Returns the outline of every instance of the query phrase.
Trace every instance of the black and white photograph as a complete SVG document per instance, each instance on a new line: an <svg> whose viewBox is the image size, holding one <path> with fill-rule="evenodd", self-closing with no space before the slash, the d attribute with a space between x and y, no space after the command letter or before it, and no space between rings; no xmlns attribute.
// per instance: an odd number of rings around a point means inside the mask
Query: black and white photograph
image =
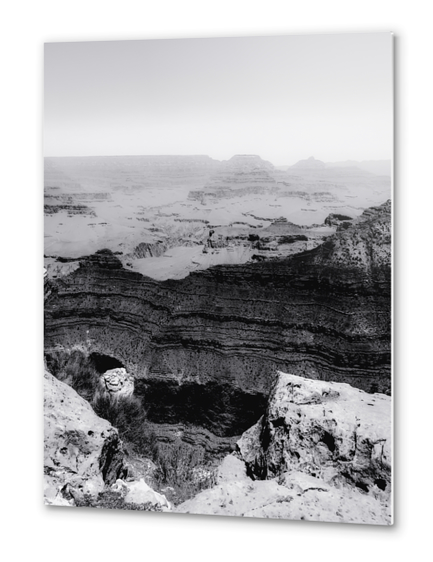
<svg viewBox="0 0 433 562"><path fill-rule="evenodd" d="M392 32L368 32L68 42L45 42L43 75L44 353L44 505L82 510L115 510L156 512L162 523L178 514L388 526L394 523L392 320L394 100L394 40Z"/></svg>

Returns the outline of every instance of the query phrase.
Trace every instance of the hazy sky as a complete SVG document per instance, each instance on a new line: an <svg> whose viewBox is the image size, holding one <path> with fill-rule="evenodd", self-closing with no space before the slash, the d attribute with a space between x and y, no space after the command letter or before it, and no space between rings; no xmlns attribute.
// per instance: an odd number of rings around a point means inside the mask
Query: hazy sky
<svg viewBox="0 0 433 562"><path fill-rule="evenodd" d="M356 34L300 35L267 37L187 39L69 43L50 43L45 45L45 70L44 155L51 156L150 154L206 154L220 160L241 153L257 154L276 165L291 164L302 158L313 156L325 161L353 159L387 159L392 157L392 35L388 33Z"/></svg>

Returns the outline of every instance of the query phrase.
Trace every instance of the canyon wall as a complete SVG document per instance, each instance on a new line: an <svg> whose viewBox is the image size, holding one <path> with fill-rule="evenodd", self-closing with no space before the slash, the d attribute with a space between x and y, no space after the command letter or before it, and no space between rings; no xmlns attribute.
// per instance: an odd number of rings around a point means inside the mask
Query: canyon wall
<svg viewBox="0 0 433 562"><path fill-rule="evenodd" d="M391 344L390 340L391 290L391 205L389 201L383 205L369 209L351 224L340 227L336 234L315 249L289 258L241 265L219 266L193 273L181 280L156 281L126 269L111 251L102 251L81 260L79 268L61 279L51 282L45 308L45 350L48 361L55 351L67 353L78 346L88 354L99 353L116 359L135 377L135 394L144 397L150 421L157 423L182 423L199 425L221 437L240 434L254 423L262 413L277 370L281 370L312 379L345 382L368 392L390 393Z"/></svg>

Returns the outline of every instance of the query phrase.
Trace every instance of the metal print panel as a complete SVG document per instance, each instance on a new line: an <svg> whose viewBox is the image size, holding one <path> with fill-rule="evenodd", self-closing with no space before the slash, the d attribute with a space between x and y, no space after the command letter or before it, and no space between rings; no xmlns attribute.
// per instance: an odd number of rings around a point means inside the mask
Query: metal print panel
<svg viewBox="0 0 433 562"><path fill-rule="evenodd" d="M45 218L44 325L45 504L51 505L383 525L392 525L391 230L393 118L392 37L389 33L67 43L45 44L44 214Z"/></svg>

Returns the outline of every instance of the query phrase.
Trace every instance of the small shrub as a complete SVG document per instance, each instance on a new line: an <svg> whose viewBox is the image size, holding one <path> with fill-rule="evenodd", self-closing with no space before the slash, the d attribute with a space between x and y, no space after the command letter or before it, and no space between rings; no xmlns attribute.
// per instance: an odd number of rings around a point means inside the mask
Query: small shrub
<svg viewBox="0 0 433 562"><path fill-rule="evenodd" d="M173 488L174 492L169 498L173 503L178 504L191 498L201 491L215 485L215 472L208 467L206 462L204 450L200 448L196 448L181 441L171 444L158 444L154 455L153 460L157 467L154 477L159 487L167 486Z"/></svg>
<svg viewBox="0 0 433 562"><path fill-rule="evenodd" d="M120 438L125 441L131 444L137 452L142 452L152 441L146 421L146 411L141 400L135 396L122 396L115 398L105 394L101 395L97 393L92 403L93 409L98 416L105 419L118 429Z"/></svg>
<svg viewBox="0 0 433 562"><path fill-rule="evenodd" d="M47 366L51 373L58 379L72 387L81 396L85 399L90 402L94 395L99 380L99 376L92 362L82 350L78 349L74 349L70 352L61 350L51 352L45 356Z"/></svg>

